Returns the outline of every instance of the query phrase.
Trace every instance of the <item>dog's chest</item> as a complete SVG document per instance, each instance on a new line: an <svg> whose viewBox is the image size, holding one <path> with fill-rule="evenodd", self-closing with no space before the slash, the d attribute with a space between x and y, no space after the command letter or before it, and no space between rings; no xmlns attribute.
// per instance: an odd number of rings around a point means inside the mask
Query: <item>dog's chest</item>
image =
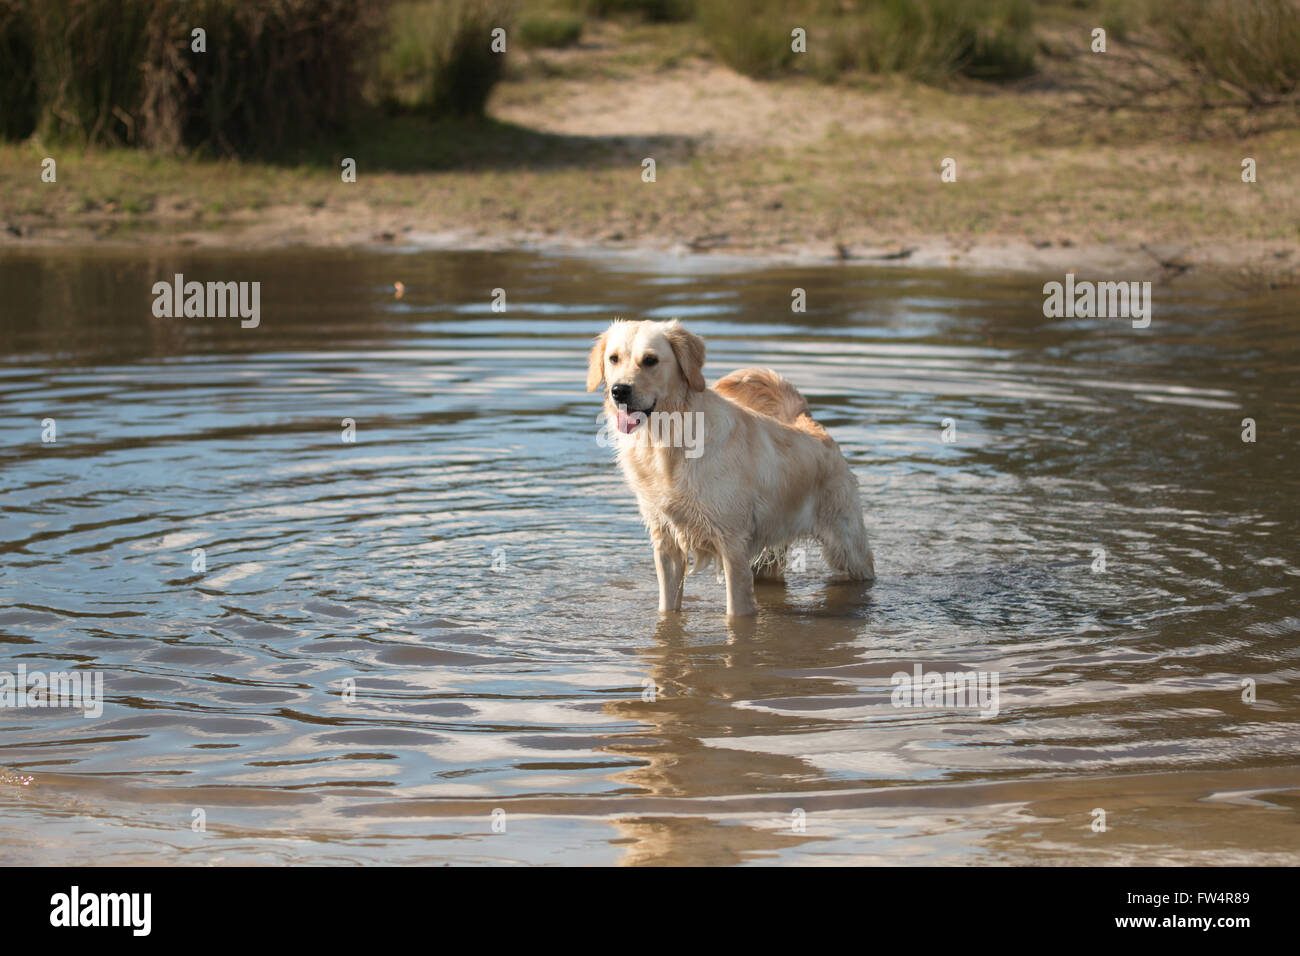
<svg viewBox="0 0 1300 956"><path fill-rule="evenodd" d="M643 454L632 454L620 458L620 464L629 485L636 494L643 513L664 519L674 524L695 524L699 519L701 502L707 498L704 477L695 463L681 456L664 455L651 451Z"/></svg>

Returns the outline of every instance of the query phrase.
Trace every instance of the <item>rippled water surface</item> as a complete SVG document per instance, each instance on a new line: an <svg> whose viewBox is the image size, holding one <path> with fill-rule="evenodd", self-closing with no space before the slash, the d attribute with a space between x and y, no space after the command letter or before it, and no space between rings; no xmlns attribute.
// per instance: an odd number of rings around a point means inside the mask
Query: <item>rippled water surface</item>
<svg viewBox="0 0 1300 956"><path fill-rule="evenodd" d="M0 709L0 861L15 862L763 863L1300 862L1299 546L1300 337L1294 290L1263 294L1157 285L1150 329L1115 320L1043 318L1042 276L1011 277L503 254L289 252L241 256L141 252L9 254L0 259L0 599L1 670L100 672L106 701L98 719L67 708ZM653 560L630 495L596 436L599 399L582 388L589 342L612 316L681 317L708 340L711 380L741 365L774 366L805 392L858 473L881 580L867 595L827 581L815 547L786 587L764 587L755 621L727 624L722 584L702 574L688 580L684 614L658 618ZM261 281L261 321L153 318L151 285L178 272L193 280ZM891 674L923 670L997 672L1001 696L996 717L963 707L892 707ZM790 313L794 287L807 289L808 313ZM1245 417L1256 420L1257 442L1241 441ZM42 442L43 420L55 420L57 442ZM342 419L355 420L356 442L342 441Z"/></svg>

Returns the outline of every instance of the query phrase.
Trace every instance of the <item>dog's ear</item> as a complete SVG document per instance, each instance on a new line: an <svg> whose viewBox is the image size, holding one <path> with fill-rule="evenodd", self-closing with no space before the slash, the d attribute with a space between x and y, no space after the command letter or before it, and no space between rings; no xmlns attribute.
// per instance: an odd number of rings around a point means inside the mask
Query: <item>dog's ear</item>
<svg viewBox="0 0 1300 956"><path fill-rule="evenodd" d="M587 376L587 392L594 391L600 387L604 377L604 352L608 330L599 335L592 347L589 358L589 364Z"/></svg>
<svg viewBox="0 0 1300 956"><path fill-rule="evenodd" d="M702 372L705 357L705 344L701 338L685 329L676 318L665 325L664 334L691 389L704 392L706 385Z"/></svg>

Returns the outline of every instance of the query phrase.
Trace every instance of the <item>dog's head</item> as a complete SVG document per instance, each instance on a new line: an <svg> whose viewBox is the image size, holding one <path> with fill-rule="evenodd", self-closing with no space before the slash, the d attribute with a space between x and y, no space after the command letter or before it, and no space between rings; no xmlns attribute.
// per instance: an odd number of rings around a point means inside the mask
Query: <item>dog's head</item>
<svg viewBox="0 0 1300 956"><path fill-rule="evenodd" d="M665 322L616 320L595 342L590 353L587 386L589 392L606 383L606 407L616 419L618 430L628 435L657 409L664 411L681 409L691 391L702 391L706 388L702 372L705 355L704 341L688 331L676 320Z"/></svg>

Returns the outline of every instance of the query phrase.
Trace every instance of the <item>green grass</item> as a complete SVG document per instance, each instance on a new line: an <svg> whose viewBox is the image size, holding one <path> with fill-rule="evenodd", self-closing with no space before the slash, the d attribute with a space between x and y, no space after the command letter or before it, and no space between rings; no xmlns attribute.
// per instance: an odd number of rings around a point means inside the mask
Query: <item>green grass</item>
<svg viewBox="0 0 1300 956"><path fill-rule="evenodd" d="M526 46L548 48L563 48L575 45L581 37L585 20L574 14L552 13L527 14L521 18L518 25L518 33L521 40Z"/></svg>
<svg viewBox="0 0 1300 956"><path fill-rule="evenodd" d="M767 78L790 67L797 55L792 48L792 31L803 24L804 17L783 0L699 0L696 16L700 28L719 58L737 72L756 78Z"/></svg>
<svg viewBox="0 0 1300 956"><path fill-rule="evenodd" d="M1227 243L1250 236L1295 242L1296 200L1285 182L1229 188L1242 146L1235 143L1182 144L1171 172L1167 142L1157 139L1114 146L1087 144L1047 147L1023 130L1036 109L1020 97L949 93L902 82L886 96L899 110L925 121L889 132L830 130L792 155L779 144L714 150L688 159L689 176L663 177L656 189L636 189L636 157L497 121L399 117L377 121L362 132L368 144L357 184L341 184L334 159L324 151L298 165L161 157L129 148L61 158L58 184L35 184L43 151L36 143L0 147L0 219L34 226L135 218L203 229L215 219L262 210L267 224L292 219L292 209L340 218L357 202L377 211L363 226L390 216L425 229L516 229L599 238L616 231L636 240L671 241L722 230L741 241L776 243L783 235L800 242L827 242L867 231L885 239L940 235L1096 238L1105 242L1178 241L1201 235ZM1249 145L1282 168L1300 162L1300 130L1292 129ZM959 183L939 186L937 160L946 154L959 157Z"/></svg>
<svg viewBox="0 0 1300 956"><path fill-rule="evenodd" d="M405 0L392 5L387 31L376 65L374 95L389 108L413 110L432 117L452 115L481 115L494 86L503 78L517 7L511 0ZM505 30L506 53L493 51L494 30Z"/></svg>
<svg viewBox="0 0 1300 956"><path fill-rule="evenodd" d="M762 79L790 70L802 70L830 83L852 73L899 73L930 82L943 82L959 74L985 80L1012 80L1028 75L1035 70L1036 45L1032 0L868 0L851 6L828 0L805 0L791 4L780 0L700 0L697 15L700 27L720 59L739 72ZM797 27L806 30L806 52L792 50L792 30Z"/></svg>
<svg viewBox="0 0 1300 956"><path fill-rule="evenodd" d="M1300 89L1300 3L1290 0L1177 0L1160 20L1159 28L1167 38L1170 51L1223 92L1257 105L1294 94Z"/></svg>

